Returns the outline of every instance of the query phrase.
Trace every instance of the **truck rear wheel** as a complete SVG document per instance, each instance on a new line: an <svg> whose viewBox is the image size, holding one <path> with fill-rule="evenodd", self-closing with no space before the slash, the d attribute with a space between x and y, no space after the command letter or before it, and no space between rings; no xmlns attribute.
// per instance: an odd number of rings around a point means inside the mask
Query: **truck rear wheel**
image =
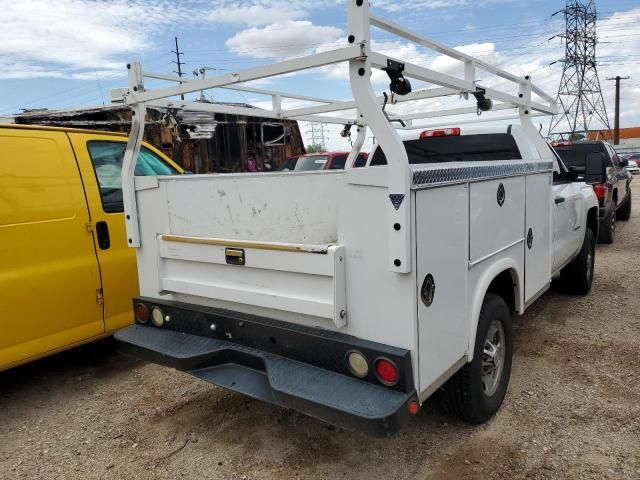
<svg viewBox="0 0 640 480"><path fill-rule="evenodd" d="M561 271L559 282L560 290L566 293L585 295L590 291L592 285L595 259L595 235L591 229L587 227L581 250L577 257Z"/></svg>
<svg viewBox="0 0 640 480"><path fill-rule="evenodd" d="M629 190L627 194L627 198L623 206L618 210L617 215L617 219L624 221L628 221L631 215L632 203L631 191Z"/></svg>
<svg viewBox="0 0 640 480"><path fill-rule="evenodd" d="M443 387L441 400L446 410L473 424L485 422L495 414L500 407L506 394L511 371L513 348L511 313L504 299L497 295L488 293L484 299L480 314L476 336L473 360L460 369Z"/></svg>
<svg viewBox="0 0 640 480"><path fill-rule="evenodd" d="M616 212L616 206L614 205L602 224L601 223L598 239L598 243L605 244L612 244L615 238L616 224L617 215Z"/></svg>

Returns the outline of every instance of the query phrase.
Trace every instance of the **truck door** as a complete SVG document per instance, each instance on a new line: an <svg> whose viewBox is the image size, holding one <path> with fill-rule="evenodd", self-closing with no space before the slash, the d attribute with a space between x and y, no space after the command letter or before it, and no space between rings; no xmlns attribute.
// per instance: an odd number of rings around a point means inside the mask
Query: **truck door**
<svg viewBox="0 0 640 480"><path fill-rule="evenodd" d="M554 181L552 189L553 195L554 220L553 235L553 264L552 269L554 272L566 264L576 251L576 245L580 246L583 244L577 240L583 233L580 228L582 223L581 214L582 210L581 197L578 184L569 182L563 175L554 174Z"/></svg>
<svg viewBox="0 0 640 480"><path fill-rule="evenodd" d="M102 278L105 316L105 324L107 331L114 331L133 322L131 298L139 293L137 267L135 250L128 247L127 242L121 184L121 168L127 138L104 135L71 133L70 136L82 174L92 219L92 223ZM177 172L155 153L143 146L136 169L136 175L151 174L172 174Z"/></svg>
<svg viewBox="0 0 640 480"><path fill-rule="evenodd" d="M70 144L63 131L0 129L0 262L0 369L99 335L104 332L103 313L97 294L101 288L98 265L91 235L87 230L89 216L79 173Z"/></svg>

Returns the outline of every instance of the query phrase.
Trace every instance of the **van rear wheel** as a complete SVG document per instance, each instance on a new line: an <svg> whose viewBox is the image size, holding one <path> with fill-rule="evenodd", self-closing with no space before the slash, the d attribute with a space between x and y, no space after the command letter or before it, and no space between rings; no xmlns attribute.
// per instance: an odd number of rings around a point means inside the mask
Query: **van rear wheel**
<svg viewBox="0 0 640 480"><path fill-rule="evenodd" d="M476 336L473 360L463 367L445 384L441 393L441 400L446 410L471 423L478 424L486 421L492 417L500 407L506 394L511 372L513 349L512 326L511 313L504 299L498 295L487 293L481 309Z"/></svg>

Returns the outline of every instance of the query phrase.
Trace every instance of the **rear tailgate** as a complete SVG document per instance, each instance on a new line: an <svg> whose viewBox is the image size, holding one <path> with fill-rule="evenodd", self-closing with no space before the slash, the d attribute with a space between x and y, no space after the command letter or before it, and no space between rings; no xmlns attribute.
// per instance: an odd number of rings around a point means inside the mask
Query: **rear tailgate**
<svg viewBox="0 0 640 480"><path fill-rule="evenodd" d="M208 300L207 304L228 307L234 305L274 311L289 312L322 319L338 328L346 324L346 311L344 247L337 244L337 189L342 179L340 172L320 172L306 174L214 175L158 179L160 188L138 192L139 198L152 192L158 202L165 202L163 228L157 232L152 245L142 244L146 253L139 256L141 275L158 266L158 294L178 294L192 296L195 304L199 298ZM156 251L156 259L148 254L149 247Z"/></svg>

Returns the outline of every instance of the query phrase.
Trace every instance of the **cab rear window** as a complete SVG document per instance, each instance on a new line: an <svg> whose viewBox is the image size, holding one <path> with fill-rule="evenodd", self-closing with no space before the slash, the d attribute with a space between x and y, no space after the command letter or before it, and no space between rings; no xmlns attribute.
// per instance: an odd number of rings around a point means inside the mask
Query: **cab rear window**
<svg viewBox="0 0 640 480"><path fill-rule="evenodd" d="M576 167L579 171L584 169L587 155L590 153L604 153L599 144L590 144L586 143L582 144L577 143L569 146L559 146L555 147L556 151L566 165L572 167ZM608 165L611 166L610 160Z"/></svg>
<svg viewBox="0 0 640 480"><path fill-rule="evenodd" d="M124 212L121 176L124 154L126 147L126 142L92 141L87 144L90 157L94 167L99 186L104 211L108 213ZM147 148L142 147L135 168L135 176L161 176L179 174L176 170Z"/></svg>
<svg viewBox="0 0 640 480"><path fill-rule="evenodd" d="M501 134L480 134L472 135L433 137L403 141L407 152L409 163L416 164L451 162L474 161L489 161L522 159L521 154L512 135L507 133ZM382 149L377 148L372 158L371 165L387 165L386 157Z"/></svg>

